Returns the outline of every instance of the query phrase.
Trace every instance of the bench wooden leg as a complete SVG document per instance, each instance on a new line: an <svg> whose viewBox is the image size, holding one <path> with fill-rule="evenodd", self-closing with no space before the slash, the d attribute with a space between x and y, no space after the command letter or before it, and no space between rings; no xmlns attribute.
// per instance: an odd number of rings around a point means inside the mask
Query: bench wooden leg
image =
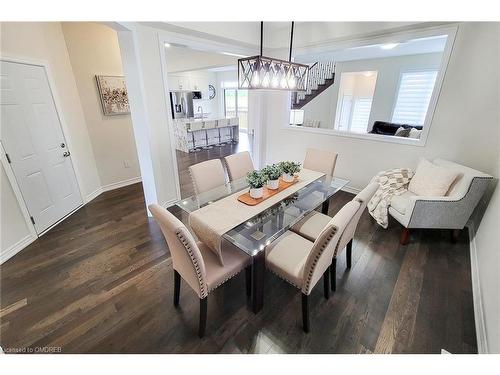
<svg viewBox="0 0 500 375"><path fill-rule="evenodd" d="M410 229L408 228L404 228L401 234L400 239L400 244L402 245L406 245L409 243L410 235Z"/></svg>

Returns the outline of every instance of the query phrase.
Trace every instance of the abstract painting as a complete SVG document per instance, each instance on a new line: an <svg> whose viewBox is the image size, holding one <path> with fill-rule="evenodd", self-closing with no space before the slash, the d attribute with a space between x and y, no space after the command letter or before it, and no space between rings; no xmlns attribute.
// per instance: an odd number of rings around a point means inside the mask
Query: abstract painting
<svg viewBox="0 0 500 375"><path fill-rule="evenodd" d="M130 114L130 110L126 85L125 84L125 80L123 76L108 76L96 75L96 79L101 101L101 103L104 115L117 115Z"/></svg>

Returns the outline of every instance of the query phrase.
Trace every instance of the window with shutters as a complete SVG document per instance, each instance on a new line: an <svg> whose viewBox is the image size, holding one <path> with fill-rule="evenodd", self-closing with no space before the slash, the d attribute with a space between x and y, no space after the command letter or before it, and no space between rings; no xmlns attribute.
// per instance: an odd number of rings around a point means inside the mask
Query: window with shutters
<svg viewBox="0 0 500 375"><path fill-rule="evenodd" d="M393 112L392 121L394 123L413 125L424 125L427 112L432 95L438 72L437 70L424 70L422 71L408 71L401 74L397 97Z"/></svg>

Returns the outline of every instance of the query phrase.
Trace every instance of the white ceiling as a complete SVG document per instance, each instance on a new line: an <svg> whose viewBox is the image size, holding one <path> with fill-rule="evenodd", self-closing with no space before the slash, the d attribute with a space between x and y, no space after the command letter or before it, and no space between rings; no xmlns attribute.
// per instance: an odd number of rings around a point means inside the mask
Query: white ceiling
<svg viewBox="0 0 500 375"><path fill-rule="evenodd" d="M300 47L327 41L376 33L385 33L395 30L423 25L423 23L415 22L296 22L294 32L294 47ZM257 52L260 44L260 21L252 22L165 22L161 25L155 24L156 27L172 31L208 36L218 39L230 40L240 42L247 46L253 46ZM264 22L264 48L283 48L289 46L291 21L289 22Z"/></svg>
<svg viewBox="0 0 500 375"><path fill-rule="evenodd" d="M312 63L318 61L344 61L391 57L409 55L430 53L443 52L446 44L447 37L445 36L435 36L427 38L422 38L404 41L400 42L397 46L391 49L382 49L383 44L378 44L331 51L324 52L299 56L295 56L295 61L305 63Z"/></svg>

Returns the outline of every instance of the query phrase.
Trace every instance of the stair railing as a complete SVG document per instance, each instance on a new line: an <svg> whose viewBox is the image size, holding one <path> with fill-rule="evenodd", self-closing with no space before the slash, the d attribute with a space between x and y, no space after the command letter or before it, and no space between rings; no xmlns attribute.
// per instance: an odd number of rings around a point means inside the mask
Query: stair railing
<svg viewBox="0 0 500 375"><path fill-rule="evenodd" d="M305 92L298 92L295 98L295 103L297 104L307 96L305 95L309 95L315 90L317 90L319 85L324 84L327 79L331 79L335 71L335 62L317 62L309 68L308 84Z"/></svg>

